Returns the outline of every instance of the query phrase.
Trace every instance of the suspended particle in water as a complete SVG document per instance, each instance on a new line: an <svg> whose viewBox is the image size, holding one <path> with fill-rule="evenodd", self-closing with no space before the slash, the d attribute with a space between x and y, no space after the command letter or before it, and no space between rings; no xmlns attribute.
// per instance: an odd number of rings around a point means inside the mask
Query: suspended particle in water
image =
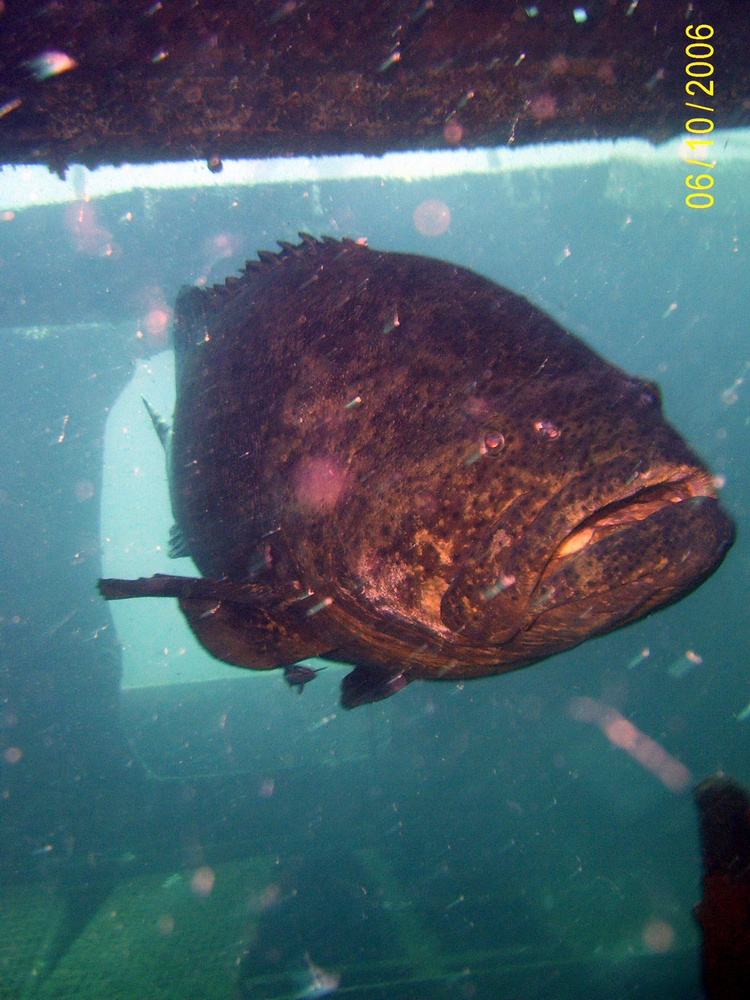
<svg viewBox="0 0 750 1000"><path fill-rule="evenodd" d="M401 59L401 53L397 47L380 65L377 72L381 73L386 71Z"/></svg>
<svg viewBox="0 0 750 1000"><path fill-rule="evenodd" d="M507 575L503 574L497 581L481 592L481 598L486 601L490 600L514 585L516 581L516 577L512 575Z"/></svg>
<svg viewBox="0 0 750 1000"><path fill-rule="evenodd" d="M676 679L682 678L696 666L702 664L703 661L701 656L688 648L684 654L673 661L667 669L667 673L672 677Z"/></svg>
<svg viewBox="0 0 750 1000"><path fill-rule="evenodd" d="M27 61L26 65L33 76L38 80L43 80L77 67L77 62L65 53L53 50L48 50Z"/></svg>
<svg viewBox="0 0 750 1000"><path fill-rule="evenodd" d="M259 788L258 793L259 797L264 798L270 798L274 794L275 786L275 780L272 778L265 778L262 782Z"/></svg>
<svg viewBox="0 0 750 1000"><path fill-rule="evenodd" d="M77 501L82 502L93 498L95 491L94 485L91 481L85 480L81 480L76 483L74 490L74 494Z"/></svg>
<svg viewBox="0 0 750 1000"><path fill-rule="evenodd" d="M213 869L209 866L202 866L196 870L191 879L191 889L197 896L206 897L212 892L215 882L215 874Z"/></svg>
<svg viewBox="0 0 750 1000"><path fill-rule="evenodd" d="M539 122L551 119L557 116L558 110L557 102L554 96L548 93L544 93L536 96L529 101L529 109L535 120Z"/></svg>
<svg viewBox="0 0 750 1000"><path fill-rule="evenodd" d="M634 657L627 663L627 669L633 669L649 657L650 651L648 647L645 647Z"/></svg>
<svg viewBox="0 0 750 1000"><path fill-rule="evenodd" d="M112 234L100 224L97 211L94 205L84 197L70 204L65 212L65 225L75 251L94 257L112 257L115 250Z"/></svg>
<svg viewBox="0 0 750 1000"><path fill-rule="evenodd" d="M3 117L21 106L22 100L15 98L17 99L11 99L0 106L0 118Z"/></svg>
<svg viewBox="0 0 750 1000"><path fill-rule="evenodd" d="M663 920L651 920L644 927L642 933L642 940L644 945L647 950L653 953L662 954L667 952L672 948L675 938L675 931L671 924Z"/></svg>
<svg viewBox="0 0 750 1000"><path fill-rule="evenodd" d="M450 145L458 145L462 141L464 134L464 129L457 117L453 117L443 126L443 136L445 141Z"/></svg>

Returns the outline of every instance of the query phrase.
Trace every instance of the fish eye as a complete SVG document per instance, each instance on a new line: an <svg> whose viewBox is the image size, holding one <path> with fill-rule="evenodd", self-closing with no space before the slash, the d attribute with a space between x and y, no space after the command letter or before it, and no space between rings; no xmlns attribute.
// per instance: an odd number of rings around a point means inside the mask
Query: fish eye
<svg viewBox="0 0 750 1000"><path fill-rule="evenodd" d="M493 428L485 428L482 433L482 437L481 450L483 454L497 455L504 448L505 442L504 435L499 431Z"/></svg>

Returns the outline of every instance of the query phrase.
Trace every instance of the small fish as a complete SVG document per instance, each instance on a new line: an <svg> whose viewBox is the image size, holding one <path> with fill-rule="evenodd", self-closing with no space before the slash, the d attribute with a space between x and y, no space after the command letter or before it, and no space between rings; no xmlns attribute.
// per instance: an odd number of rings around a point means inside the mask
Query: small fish
<svg viewBox="0 0 750 1000"><path fill-rule="evenodd" d="M305 976L305 984L300 992L296 994L296 1000L316 1000L329 995L337 989L341 980L340 974L335 972L328 972L317 966L311 960L309 954L305 953L305 960L307 968Z"/></svg>
<svg viewBox="0 0 750 1000"><path fill-rule="evenodd" d="M298 693L301 695L305 685L315 678L326 667L314 668L298 664L293 664L284 666L284 679L289 686L298 688Z"/></svg>

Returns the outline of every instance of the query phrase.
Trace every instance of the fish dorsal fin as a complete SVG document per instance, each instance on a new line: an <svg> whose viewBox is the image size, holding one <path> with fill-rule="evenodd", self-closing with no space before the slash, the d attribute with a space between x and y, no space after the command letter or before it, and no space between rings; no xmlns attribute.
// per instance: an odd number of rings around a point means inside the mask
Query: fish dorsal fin
<svg viewBox="0 0 750 1000"><path fill-rule="evenodd" d="M275 252L263 249L257 250L257 259L246 261L239 276L228 276L224 282L206 289L203 294L206 301L212 304L225 302L227 297L242 291L246 286L256 280L258 275L272 273L289 261L304 262L312 266L325 263L353 249L364 249L364 244L348 238L340 240L325 235L319 240L307 233L299 232L301 243L295 244L285 241L277 241L281 249Z"/></svg>
<svg viewBox="0 0 750 1000"><path fill-rule="evenodd" d="M145 396L141 395L142 401L151 420L152 424L162 446L166 452L168 452L171 429L168 423L151 405Z"/></svg>
<svg viewBox="0 0 750 1000"><path fill-rule="evenodd" d="M277 241L282 250L274 252L262 249L257 251L257 259L247 261L242 270L243 277L234 281L239 283L234 285L229 290L234 290L242 285L246 275L255 275L259 273L267 273L291 260L309 262L310 264L323 263L355 248L363 248L364 244L346 237L340 240L325 235L319 240L307 233L299 232L301 243L293 244L286 241ZM225 286L215 286L211 291L223 290Z"/></svg>
<svg viewBox="0 0 750 1000"><path fill-rule="evenodd" d="M247 261L239 275L230 275L223 282L204 289L188 286L182 288L177 296L173 333L177 384L180 384L182 372L187 360L199 346L210 338L209 319L214 310L229 302L232 298L257 282L260 275L269 275L289 261L306 262L311 268L330 261L353 250L365 250L364 244L346 237L340 240L324 235L320 240L305 232L299 232L301 243L295 244L279 240L280 251L259 250L257 259Z"/></svg>

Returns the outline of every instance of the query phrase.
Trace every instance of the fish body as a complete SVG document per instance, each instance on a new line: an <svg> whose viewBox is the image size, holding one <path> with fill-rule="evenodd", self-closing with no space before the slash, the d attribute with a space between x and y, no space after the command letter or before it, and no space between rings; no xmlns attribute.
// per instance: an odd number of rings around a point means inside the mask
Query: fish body
<svg viewBox="0 0 750 1000"><path fill-rule="evenodd" d="M315 678L326 667L314 668L301 664L290 664L284 666L284 679L289 687L296 687L300 695L303 692L305 685Z"/></svg>
<svg viewBox="0 0 750 1000"><path fill-rule="evenodd" d="M102 581L104 596L175 595L197 637L215 657L240 666L267 670L317 655L354 666L341 685L345 708L386 697L416 679L461 680L520 668L641 617L689 592L718 567L734 538L734 525L717 500L711 473L662 415L659 388L613 366L524 298L462 267L420 256L371 250L350 240L320 242L303 235L303 244L261 255L227 285L182 291L175 310L177 398L169 452L172 505L179 529L204 580Z"/></svg>

